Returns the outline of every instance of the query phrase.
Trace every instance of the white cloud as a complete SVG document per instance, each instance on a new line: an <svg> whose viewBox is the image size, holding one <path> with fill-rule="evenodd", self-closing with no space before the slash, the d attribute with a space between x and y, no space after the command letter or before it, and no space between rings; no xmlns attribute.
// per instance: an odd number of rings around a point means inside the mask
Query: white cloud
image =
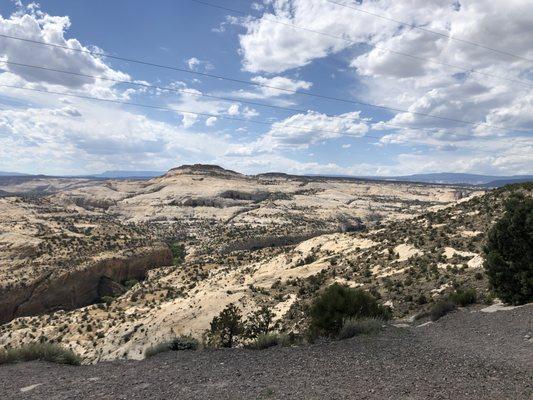
<svg viewBox="0 0 533 400"><path fill-rule="evenodd" d="M326 2L311 2L307 0L283 1L273 1L274 14L265 12L260 20L246 20L242 21L247 30L246 34L240 36L240 44L244 59L244 68L251 72L261 72L278 73L293 68L299 67L307 64L316 58L324 57L330 53L339 51L346 47L346 43L330 37L317 35L312 33L272 22L272 20L278 20L288 24L293 24L313 29L340 35L347 34L343 31L349 25L345 13L338 13L332 5ZM344 24L342 19L337 18L344 14Z"/></svg>
<svg viewBox="0 0 533 400"><path fill-rule="evenodd" d="M454 148L454 141L464 141L466 136L499 138L506 132L486 125L499 125L529 131L533 130L533 104L531 86L496 78L503 77L511 80L532 82L533 70L529 62L420 30L413 29L324 1L310 2L306 0L263 1L266 7L261 20L239 20L247 31L240 38L243 68L252 72L278 73L305 66L315 60L348 49L354 54L350 66L364 89L353 94L363 101L411 112L393 112L393 117L387 122L393 131L381 143L403 143L407 140L415 139L439 148ZM360 7L373 12L462 39L495 47L528 59L533 59L533 48L525 38L533 37L533 16L530 0L509 0L453 2L418 0L403 1L376 0L362 2ZM323 35L272 22L272 19L327 33ZM450 120L475 121L476 126ZM431 118L420 114L441 115L444 119ZM330 36L341 36L347 40L334 39ZM467 71L456 68L449 65L464 67ZM412 54L413 58L398 53ZM370 48L355 44L368 44ZM481 74L469 71L473 69Z"/></svg>
<svg viewBox="0 0 533 400"><path fill-rule="evenodd" d="M69 96L61 96L2 87L2 102L10 107L0 107L0 169L56 174L96 172L104 169L169 168L179 163L205 161L224 153L231 143L218 135L187 130L199 119L196 115L183 113L182 127L172 122L163 122L143 114L139 110L113 103L102 103ZM6 67L0 75L0 84L80 95L125 100L135 94L145 93L146 89L134 89L121 87L109 82L31 69ZM3 39L0 42L0 59L18 62L27 62L48 67L129 81L129 75L115 70L106 64L105 60L91 55L58 48ZM69 17L55 17L44 13L36 6L20 10L8 18L0 17L0 33L81 49L90 50L76 39L64 39L70 24ZM204 103L192 95L182 95L178 106L191 105L191 111L202 110L207 113L213 110L223 112L228 108L227 102ZM165 102L168 92L155 91L158 99ZM174 82L175 88L187 88L183 82ZM216 118L207 118L206 125L213 124Z"/></svg>
<svg viewBox="0 0 533 400"><path fill-rule="evenodd" d="M214 117L227 115L233 117L252 118L260 114L254 109L247 106L243 107L238 103L222 100L215 100L201 96L202 92L198 90L190 88L183 84L179 87L187 92L179 94L178 100L176 100L176 94L172 93L170 98L171 100L169 107L180 111L176 112L182 116L182 123L185 128L191 127L198 121L200 116L193 114L208 114L207 119ZM212 119L210 123L214 121Z"/></svg>
<svg viewBox="0 0 533 400"><path fill-rule="evenodd" d="M312 83L307 81L299 80L280 76L276 76L269 78L261 76L256 76L251 79L251 81L261 85L256 87L255 90L246 90L242 89L231 93L232 96L247 99L277 99L284 96L292 96L294 91L303 90L307 90L312 87ZM278 105L287 105L292 104L289 102L276 100Z"/></svg>
<svg viewBox="0 0 533 400"><path fill-rule="evenodd" d="M300 80L295 80L281 76L277 76L270 78L259 76L257 76L250 79L254 82L263 85L260 89L264 97L274 97L286 94L292 94L291 92L303 89L306 90L310 89L313 83L309 82Z"/></svg>
<svg viewBox="0 0 533 400"><path fill-rule="evenodd" d="M273 123L269 131L253 142L245 145L233 145L227 153L233 155L249 155L257 153L273 152L281 150L297 150L306 149L313 145L333 139L344 137L362 137L369 130L368 121L360 117L360 112L347 113L336 116L331 116L311 111L309 111L305 114L297 114L278 122Z"/></svg>
<svg viewBox="0 0 533 400"><path fill-rule="evenodd" d="M310 111L306 114L296 114L280 122L274 123L269 131L262 139L263 144L276 148L307 148L309 145L332 139L349 136L358 137L364 136L368 129L367 121L360 119L360 112L345 113L335 117L328 116L317 112Z"/></svg>
<svg viewBox="0 0 533 400"><path fill-rule="evenodd" d="M373 123L353 111L334 118L318 112L299 113L274 124L261 136L251 127L235 129L240 134L235 143L227 130L206 134L225 115L252 119L260 114L254 109L238 102L209 99L194 95L155 91L157 100L170 107L213 116L181 113L181 125L172 114L166 123L126 107L1 88L9 110L0 110L0 169L53 173L72 173L114 169L163 169L187 162L210 162L249 172L273 170L301 173L327 173L360 175L408 173L449 170L508 174L530 173L533 168L533 137L519 131L511 137L500 130L481 125L477 127L400 112L387 119ZM477 71L524 81L533 76L533 70L526 62L385 21L322 1L292 0L269 0L254 6L257 11L268 13L261 21L227 19L227 23L245 24L247 32L239 38L244 69L257 75L251 79L258 84L287 89L283 91L261 86L231 93L242 98L267 99L270 104L287 105L297 99L289 91L306 91L312 89L312 82L281 75L285 71L304 66L315 60L349 48L347 68L358 78L357 99L411 111L533 130L533 101L531 87L460 71L431 62L413 59L273 23L267 20L274 15L284 21L342 36L358 43L390 48L441 62L475 67ZM448 2L420 0L404 1L377 0L363 2L363 7L402 20L477 42L486 43L532 59L533 50L526 38L533 37L533 15L526 0L469 1L456 10ZM1 39L0 58L18 61L128 81L129 75L108 65L106 59L62 49ZM0 76L0 83L32 88L56 90L107 98L126 99L138 94L152 94L144 89L126 89L110 82L23 68L5 67ZM363 136L370 130L386 132L378 146L404 146L414 154L391 155L387 160L348 166L303 162L283 155L301 156L314 146L313 153L319 155L321 143ZM65 39L70 23L69 17L49 16L33 6L6 18L0 17L0 33L88 50L93 48L74 39ZM185 61L192 70L212 69L211 63L193 57ZM357 155L357 140L340 146ZM414 145L431 146L432 154L417 153ZM200 93L183 82L176 82L174 87Z"/></svg>
<svg viewBox="0 0 533 400"><path fill-rule="evenodd" d="M232 104L228 109L227 111L228 115L233 116L235 116L239 114L239 104Z"/></svg>
<svg viewBox="0 0 533 400"><path fill-rule="evenodd" d="M359 163L349 166L343 166L333 162L323 163L299 161L279 154L271 153L257 153L244 151L226 154L214 160L218 163L240 171L247 171L254 173L278 171L299 174L331 174L361 176L377 175L382 176L392 176L405 175L423 172L439 172L448 171L503 175L524 174L529 174L533 168L533 161L530 156L533 149L533 144L528 146L522 147L518 146L500 155L490 155L482 153L470 152L458 154L447 152L442 152L430 154L401 154L392 157L385 162L365 163Z"/></svg>
<svg viewBox="0 0 533 400"><path fill-rule="evenodd" d="M194 70L200 65L200 60L195 57L193 57L188 59L187 58L186 62L189 68L189 69Z"/></svg>
<svg viewBox="0 0 533 400"><path fill-rule="evenodd" d="M2 38L0 42L0 58L6 61L22 63L75 72L88 75L101 76L114 79L125 80L130 79L127 74L115 70L110 67L100 58L90 54L71 51L57 47L52 47L20 41L12 39ZM7 18L0 16L0 34L18 37L88 51L93 49L83 46L76 38L66 39L65 32L70 26L70 19L66 17L51 16L36 10L34 5L29 13L16 13ZM59 85L73 89L79 89L85 85L109 86L95 79L12 65L0 64L1 69L9 71L29 83Z"/></svg>
<svg viewBox="0 0 533 400"><path fill-rule="evenodd" d="M56 108L52 106L10 110L0 110L0 169L10 169L41 173L78 173L108 169L137 168L148 167L165 169L189 161L201 161L222 155L231 144L215 135L192 132L168 123L155 120L134 112L123 109L119 106L76 100L69 105ZM74 118L72 112L77 114Z"/></svg>
<svg viewBox="0 0 533 400"><path fill-rule="evenodd" d="M214 65L210 62L201 60L195 57L191 57L185 61L187 65L190 70L195 71L203 70L205 71L214 69Z"/></svg>
<svg viewBox="0 0 533 400"><path fill-rule="evenodd" d="M207 127L211 127L215 125L217 121L217 118L215 117L210 117L206 119L205 124Z"/></svg>

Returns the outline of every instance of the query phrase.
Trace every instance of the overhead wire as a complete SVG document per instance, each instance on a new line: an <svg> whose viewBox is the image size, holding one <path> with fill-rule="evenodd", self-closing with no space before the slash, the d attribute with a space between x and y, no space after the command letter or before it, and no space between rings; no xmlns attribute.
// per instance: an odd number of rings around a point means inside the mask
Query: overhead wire
<svg viewBox="0 0 533 400"><path fill-rule="evenodd" d="M533 60L507 51L505 51L479 43L454 36L441 32L436 31L428 28L403 21L397 19L373 12L363 8L333 0L325 0L326 2L350 9L362 13L386 20L428 33L429 33L465 44L474 46L497 53L511 57L512 57L533 63Z"/></svg>
<svg viewBox="0 0 533 400"><path fill-rule="evenodd" d="M477 126L481 125L497 129L512 131L521 131L521 129L495 125L490 123L465 120L416 111L381 105L355 100L321 94L308 91L290 89L266 84L258 82L229 77L205 72L191 70L183 68L123 57L112 55L102 52L76 48L29 39L21 38L3 34L0 34L0 37L19 40L32 43L54 47L77 52L129 62L155 67L213 78L265 88L321 99L365 106L385 110L433 118L446 121Z"/></svg>
<svg viewBox="0 0 533 400"><path fill-rule="evenodd" d="M40 89L23 87L12 85L0 84L0 87L26 91L36 92L44 94L50 94L96 101L146 108L162 111L167 111L182 114L188 114L207 117L213 117L233 121L237 121L271 126L276 123L282 123L279 121L266 121L222 115L218 114L194 111L162 106L112 99L91 96ZM311 128L283 123L281 127L288 128L310 132L322 132L340 134L346 134L346 130L331 130ZM370 138L381 140L384 136L376 136L365 133L361 136L351 135L352 137L361 139ZM429 146L440 146L430 143L422 142L418 144ZM476 149L477 151L488 152L480 149ZM483 137L479 138L477 136L476 139L486 139ZM386 125L393 127L393 125L387 124ZM415 140L409 139L413 142Z"/></svg>
<svg viewBox="0 0 533 400"><path fill-rule="evenodd" d="M332 119L336 119L356 122L362 122L361 118L351 117L344 115L338 115L325 113L307 109L305 110L300 108L288 107L252 101L244 99L219 96L191 90L179 89L174 87L154 85L137 81L125 80L76 72L62 70L54 68L39 66L11 61L0 61L0 64L12 65L13 66L30 68L87 78L113 82L121 84L125 84L162 91L174 92L191 96L204 97L223 101L246 104L250 105L263 107L292 112L307 114L310 112L318 113ZM400 129L406 128L403 126L385 124L389 127ZM456 136L470 137L472 135L455 133Z"/></svg>
<svg viewBox="0 0 533 400"><path fill-rule="evenodd" d="M533 82L528 82L486 72L480 71L471 66L460 66L407 53L395 50L382 46L367 42L360 42L349 39L345 37L336 35L326 32L316 30L280 20L276 18L263 17L258 17L251 15L244 11L201 0L189 0L189 1L209 7L219 9L237 14L256 20L264 20L296 29L302 30L323 36L343 41L352 45L359 45L363 44L367 46L394 54L422 61L424 61L467 72L507 81L531 87L533 87Z"/></svg>

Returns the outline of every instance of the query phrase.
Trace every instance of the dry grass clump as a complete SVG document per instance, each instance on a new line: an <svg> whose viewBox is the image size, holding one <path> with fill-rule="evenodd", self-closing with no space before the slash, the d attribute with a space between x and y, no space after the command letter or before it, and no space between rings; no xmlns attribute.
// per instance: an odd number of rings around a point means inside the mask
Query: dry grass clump
<svg viewBox="0 0 533 400"><path fill-rule="evenodd" d="M3 364L35 360L46 361L60 364L81 365L81 358L70 350L55 344L49 343L32 343L19 347L0 351L0 364Z"/></svg>
<svg viewBox="0 0 533 400"><path fill-rule="evenodd" d="M429 311L429 314L431 321L436 321L445 315L449 313L457 308L456 304L451 301L447 300L442 300L434 305Z"/></svg>
<svg viewBox="0 0 533 400"><path fill-rule="evenodd" d="M350 318L345 320L341 329L338 335L338 339L347 339L355 336L364 334L367 335L373 334L378 332L382 329L384 321L382 319L374 318Z"/></svg>
<svg viewBox="0 0 533 400"><path fill-rule="evenodd" d="M291 342L289 336L287 335L275 333L269 333L265 334L261 334L255 339L250 343L246 345L246 348L257 350L261 350L276 346L288 346Z"/></svg>
<svg viewBox="0 0 533 400"><path fill-rule="evenodd" d="M199 342L194 338L190 336L179 336L169 341L158 344L149 348L145 352L145 357L148 358L160 353L170 351L195 350L197 350L199 346Z"/></svg>

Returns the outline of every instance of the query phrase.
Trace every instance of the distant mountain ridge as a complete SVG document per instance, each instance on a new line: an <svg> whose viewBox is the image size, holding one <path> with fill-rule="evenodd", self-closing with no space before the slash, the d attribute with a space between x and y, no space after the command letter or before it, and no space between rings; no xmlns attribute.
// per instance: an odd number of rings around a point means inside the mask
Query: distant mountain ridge
<svg viewBox="0 0 533 400"><path fill-rule="evenodd" d="M14 172L0 171L0 176L28 176L31 174L29 174Z"/></svg>
<svg viewBox="0 0 533 400"><path fill-rule="evenodd" d="M528 181L533 181L533 175L525 175L503 176L487 175L464 173L452 173L444 172L442 173L414 174L404 176L382 177L372 177L372 179L389 180L394 180L416 182L450 184L464 184L490 186L501 186L510 183L516 183Z"/></svg>
<svg viewBox="0 0 533 400"><path fill-rule="evenodd" d="M95 174L87 175L88 177L103 178L115 179L134 178L151 178L163 175L166 172L158 171L142 171L120 170L110 170L99 174Z"/></svg>
<svg viewBox="0 0 533 400"><path fill-rule="evenodd" d="M533 181L533 175L521 175L503 176L465 173L457 173L443 172L439 173L416 174L399 176L365 176L314 174L305 175L314 178L345 178L369 180L396 181L441 184L457 184L474 185L486 187L499 187L507 184ZM181 173L198 173L232 175L240 175L238 172L232 171L216 165L200 164L195 164L191 165L184 165L173 168L166 172L162 171L155 171L111 170L103 172L99 174L54 176L60 178L117 179L150 179L168 174ZM33 175L24 173L0 171L0 177L47 177L44 175ZM275 172L266 172L268 173L257 174L256 177L275 178L298 176L285 173Z"/></svg>

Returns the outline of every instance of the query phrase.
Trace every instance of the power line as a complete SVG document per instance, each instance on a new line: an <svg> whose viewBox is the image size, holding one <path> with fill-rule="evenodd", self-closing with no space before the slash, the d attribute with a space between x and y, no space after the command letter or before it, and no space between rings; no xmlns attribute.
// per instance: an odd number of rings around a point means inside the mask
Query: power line
<svg viewBox="0 0 533 400"><path fill-rule="evenodd" d="M68 93L32 88L27 88L11 85L0 84L0 87L37 92L41 93L72 97L89 100L100 101L111 103L141 107L164 111L170 111L176 113L198 115L196 116L212 117L235 121L248 122L270 126L276 123L280 123L279 121L271 122L263 121L252 119L227 116L217 114L178 109L169 107L130 102L119 100ZM283 124L283 128L292 128L304 131L313 132L322 132L339 134L343 134L346 132L338 130L317 129L294 125L289 125ZM366 135L364 136L379 139L381 138L367 135Z"/></svg>
<svg viewBox="0 0 533 400"><path fill-rule="evenodd" d="M533 83L510 78L490 73L477 70L470 66L460 66L423 57L391 49L386 47L380 46L370 43L366 43L364 44L370 47L417 60L424 61L452 68L466 72L503 80L531 87L533 87ZM206 6L238 14L256 20L264 20L282 25L296 29L298 29L335 39L340 40L353 45L358 45L362 43L344 37L335 35L325 32L312 29L283 21L273 18L268 18L264 16L260 17L253 16L244 11L215 4L200 0L189 0L191 1Z"/></svg>
<svg viewBox="0 0 533 400"><path fill-rule="evenodd" d="M459 119L403 109L380 105L354 100L325 95L307 91L296 90L278 87L258 82L244 80L210 73L195 71L177 67L134 59L116 56L101 52L97 52L89 50L73 48L67 46L43 42L35 40L16 37L8 35L0 34L0 37L2 37L42 45L69 50L77 52L129 62L165 69L218 79L260 87L262 87L295 94L327 100L359 105L385 110L405 113L439 119L445 121L471 125L477 126L482 125L493 128L498 129L514 131L523 131L522 129L499 126L483 122L478 122Z"/></svg>
<svg viewBox="0 0 533 400"><path fill-rule="evenodd" d="M357 121L361 121L360 119L341 115L336 115L310 110L275 105L227 97L212 95L200 92L181 89L165 86L154 85L128 80L123 80L74 72L45 67L10 61L0 61L0 63L37 69L76 76L102 80L123 84L127 84L141 87L154 89L164 91L169 91L193 96L210 98L225 101L252 105L286 111L306 114L310 111L319 113L333 119L340 119L354 122ZM386 124L390 127L400 129L404 129L405 127ZM459 136L471 137L471 135L461 135L455 134Z"/></svg>
<svg viewBox="0 0 533 400"><path fill-rule="evenodd" d="M212 95L200 92L174 88L172 87L155 85L129 80L123 80L69 71L61 70L53 68L38 66L10 61L0 61L0 63L31 68L81 77L96 79L118 83L131 85L164 91L168 91L201 97L211 98L224 101L246 104L263 107L271 108L286 111L307 114L309 111L319 113L331 119L338 119L356 122L360 122L360 119L341 115L336 115L310 110L275 105L227 97ZM405 129L405 126L392 125L387 123L386 125L393 128L401 129ZM455 133L455 135L463 137L472 137L468 134L464 135Z"/></svg>
<svg viewBox="0 0 533 400"><path fill-rule="evenodd" d="M70 93L58 92L34 88L27 88L11 85L0 84L1 87L41 93L78 98L87 100L98 101L117 104L133 106L171 112L218 118L234 121L249 122L258 124L271 126L274 122L269 122L243 118L235 117L230 117L217 114L194 112L195 111L183 110L161 106L142 104L143 103L128 102L119 100L102 98L90 96L80 95ZM311 132L327 132L339 134L345 134L345 131L332 130L316 129L292 125L283 125L284 128L291 128ZM384 137L370 135L365 133L363 136L355 136L355 138L371 138L380 140ZM424 142L419 142L419 144L430 146L435 146L439 147L440 145ZM493 153L486 150L475 149L479 152ZM486 137L476 138L489 140L490 138ZM390 127L395 127L394 125L386 124ZM414 142L411 138L410 141Z"/></svg>
<svg viewBox="0 0 533 400"><path fill-rule="evenodd" d="M0 61L0 64L4 64L31 68L65 74L114 82L116 83L132 85L164 91L169 91L184 94L215 99L224 101L240 103L256 106L271 108L286 111L302 113L306 113L313 110L306 110L298 108L280 106L271 104L251 101L244 99L212 95L201 92L182 89L178 89L173 87L148 84L140 82L128 80L123 80L68 71L52 68L21 63L10 61ZM324 113L320 113L331 118L337 118L355 121L359 119Z"/></svg>
<svg viewBox="0 0 533 400"><path fill-rule="evenodd" d="M495 52L504 55L524 60L524 61L533 62L531 59L505 51L493 48L486 45L452 36L441 32L436 31L413 24L399 20L376 13L354 6L350 4L341 3L337 1L331 0L324 0L332 4L351 9L355 11L393 22L415 29L429 33L474 46Z"/></svg>

